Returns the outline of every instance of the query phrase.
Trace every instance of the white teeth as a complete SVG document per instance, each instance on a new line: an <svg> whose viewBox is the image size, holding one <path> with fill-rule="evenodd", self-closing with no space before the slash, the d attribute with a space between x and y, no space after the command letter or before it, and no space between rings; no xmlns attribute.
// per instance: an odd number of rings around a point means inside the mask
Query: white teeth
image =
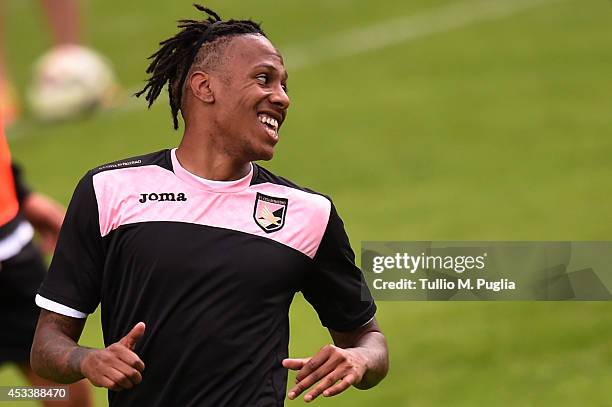
<svg viewBox="0 0 612 407"><path fill-rule="evenodd" d="M277 120L266 115L259 115L258 117L260 121L260 122L269 124L269 125L273 126L276 131L278 128L278 122Z"/></svg>

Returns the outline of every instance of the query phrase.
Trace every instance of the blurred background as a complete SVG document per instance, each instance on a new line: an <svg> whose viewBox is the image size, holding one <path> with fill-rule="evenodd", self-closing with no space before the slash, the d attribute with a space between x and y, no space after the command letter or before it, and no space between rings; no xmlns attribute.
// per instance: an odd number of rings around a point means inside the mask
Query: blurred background
<svg viewBox="0 0 612 407"><path fill-rule="evenodd" d="M247 2L212 0L203 2L226 18L252 18L263 23L264 30L285 56L292 104L274 160L263 165L299 184L333 196L357 254L362 240L612 240L612 4L606 0L428 0L398 1L332 0ZM517 406L612 406L612 304L603 302L562 303L558 302L477 303L379 302L378 318L390 345L391 369L386 381L370 391L351 390L332 399L318 399L315 404L341 406L463 406L486 405ZM50 124L35 119L25 102L35 61L53 45L38 0L4 0L4 47L11 80L21 106L21 115L7 130L14 159L24 164L28 181L37 189L66 204L80 176L98 164L177 145L182 133L174 131L165 96L150 110L135 98L87 117ZM118 82L131 94L142 86L148 58L159 42L176 31L175 19L197 17L191 1L131 0L127 2L89 0L81 2L83 42L111 60ZM310 307L299 294L292 305L291 356L310 356L331 339ZM103 345L98 313L89 318L81 343L90 346ZM0 366L0 385L26 385L16 369L8 365ZM96 389L96 406L106 405L106 390ZM302 405L301 398L286 405ZM19 401L21 407L37 405Z"/></svg>

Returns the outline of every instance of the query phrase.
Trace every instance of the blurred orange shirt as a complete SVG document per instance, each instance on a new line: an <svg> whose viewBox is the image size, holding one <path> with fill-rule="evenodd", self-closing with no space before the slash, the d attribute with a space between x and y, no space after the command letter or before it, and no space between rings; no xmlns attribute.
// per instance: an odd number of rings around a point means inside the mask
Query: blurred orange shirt
<svg viewBox="0 0 612 407"><path fill-rule="evenodd" d="M16 192L11 164L11 158L7 140L4 133L4 125L1 116L0 118L0 226L4 225L14 218L17 214L19 209L19 205Z"/></svg>

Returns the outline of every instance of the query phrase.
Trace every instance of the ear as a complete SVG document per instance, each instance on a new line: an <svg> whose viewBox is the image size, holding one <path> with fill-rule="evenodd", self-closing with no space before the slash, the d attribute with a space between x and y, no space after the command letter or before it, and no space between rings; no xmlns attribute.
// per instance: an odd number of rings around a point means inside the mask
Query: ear
<svg viewBox="0 0 612 407"><path fill-rule="evenodd" d="M193 95L198 99L205 103L214 103L215 100L213 91L210 85L210 75L205 72L201 71L194 71L188 78L188 85Z"/></svg>

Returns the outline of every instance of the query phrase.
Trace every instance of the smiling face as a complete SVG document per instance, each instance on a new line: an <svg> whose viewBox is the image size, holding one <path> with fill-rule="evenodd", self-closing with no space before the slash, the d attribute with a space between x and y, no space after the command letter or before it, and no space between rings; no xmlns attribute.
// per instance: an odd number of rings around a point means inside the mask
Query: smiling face
<svg viewBox="0 0 612 407"><path fill-rule="evenodd" d="M287 76L282 57L266 37L258 35L241 35L233 38L224 51L223 65L219 71L211 73L210 87L214 95L214 102L210 107L219 143L227 154L240 161L268 160L272 158L275 146L279 140L279 130L286 116L289 105L289 98L287 94Z"/></svg>

